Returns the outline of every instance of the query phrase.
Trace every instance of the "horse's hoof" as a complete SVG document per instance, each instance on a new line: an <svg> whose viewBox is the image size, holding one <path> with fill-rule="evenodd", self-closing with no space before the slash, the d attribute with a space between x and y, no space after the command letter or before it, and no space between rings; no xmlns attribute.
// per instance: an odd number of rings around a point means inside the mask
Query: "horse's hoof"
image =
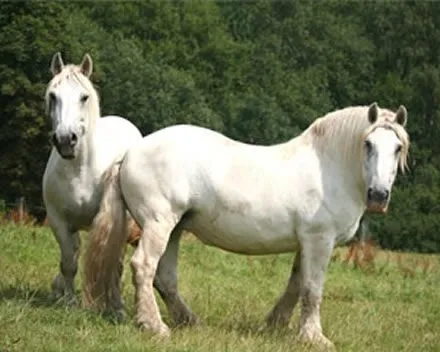
<svg viewBox="0 0 440 352"><path fill-rule="evenodd" d="M114 313L115 315L115 320L119 323L123 323L126 319L126 313L124 309L122 308L118 310Z"/></svg>
<svg viewBox="0 0 440 352"><path fill-rule="evenodd" d="M167 325L163 324L160 328L157 334L160 338L168 338L172 335L171 334L170 330Z"/></svg>
<svg viewBox="0 0 440 352"><path fill-rule="evenodd" d="M327 351L335 350L335 347L333 343L326 337L320 332L313 332L301 331L299 335L299 338L300 342L318 347L320 349Z"/></svg>
<svg viewBox="0 0 440 352"><path fill-rule="evenodd" d="M266 324L269 329L288 328L290 319L290 315L289 318L279 314L270 314L266 319Z"/></svg>
<svg viewBox="0 0 440 352"><path fill-rule="evenodd" d="M66 294L64 295L56 301L57 303L58 304L67 307L74 307L78 306L78 302L77 298L73 295L70 295Z"/></svg>
<svg viewBox="0 0 440 352"><path fill-rule="evenodd" d="M157 326L151 326L151 324L144 322L138 322L140 329L146 332L149 332L160 338L167 338L171 336L170 330L168 326L164 323L162 322Z"/></svg>
<svg viewBox="0 0 440 352"><path fill-rule="evenodd" d="M55 302L59 302L63 298L64 294L63 292L56 291L52 291L49 298L50 298L50 301Z"/></svg>
<svg viewBox="0 0 440 352"><path fill-rule="evenodd" d="M188 313L188 314L180 316L175 319L175 323L177 327L191 326L198 325L200 322L200 320L198 316L192 313Z"/></svg>
<svg viewBox="0 0 440 352"><path fill-rule="evenodd" d="M65 286L63 277L59 274L57 275L56 275L52 281L51 286L52 290L51 297L52 300L58 300L62 298L64 296Z"/></svg>
<svg viewBox="0 0 440 352"><path fill-rule="evenodd" d="M103 315L105 318L111 321L116 324L120 324L124 322L126 318L126 313L124 309L122 308L118 309L104 312Z"/></svg>
<svg viewBox="0 0 440 352"><path fill-rule="evenodd" d="M197 315L193 314L192 314L188 317L187 324L187 325L191 326L195 325L199 325L200 323L200 319Z"/></svg>

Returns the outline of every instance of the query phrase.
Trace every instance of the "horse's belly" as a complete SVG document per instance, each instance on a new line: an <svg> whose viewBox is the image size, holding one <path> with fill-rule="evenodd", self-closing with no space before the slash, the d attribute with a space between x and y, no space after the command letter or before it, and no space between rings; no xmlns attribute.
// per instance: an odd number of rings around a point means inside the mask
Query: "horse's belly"
<svg viewBox="0 0 440 352"><path fill-rule="evenodd" d="M202 214L198 214L190 219L184 227L195 235L204 243L208 245L218 247L225 250L237 253L253 255L257 255L272 254L295 251L299 246L290 221L285 221L274 222L267 219L255 219L251 217L240 216L235 214L226 214L218 216L214 220L210 220L210 217Z"/></svg>

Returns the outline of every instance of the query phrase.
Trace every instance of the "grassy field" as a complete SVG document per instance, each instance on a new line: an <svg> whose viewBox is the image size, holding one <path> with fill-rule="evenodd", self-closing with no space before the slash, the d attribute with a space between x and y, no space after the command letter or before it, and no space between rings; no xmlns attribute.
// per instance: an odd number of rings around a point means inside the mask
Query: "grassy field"
<svg viewBox="0 0 440 352"><path fill-rule="evenodd" d="M51 279L58 269L58 247L51 233L46 228L28 228L2 224L0 228L0 351L82 351L192 351L214 352L219 351L301 351L309 349L295 341L298 321L298 309L293 317L290 328L273 332L261 329L265 317L284 287L290 270L292 255L248 257L231 254L205 246L190 237L183 240L179 266L181 291L186 300L202 321L198 327L175 330L169 340L161 341L137 330L133 325L133 289L130 272L127 265L124 275L124 293L129 315L126 323L114 325L93 313L77 307L67 308L53 304L49 299ZM345 249L338 249L329 268L321 313L324 331L340 351L440 351L440 257L392 254L381 252L375 260L375 268L367 272L353 268L353 263L344 263ZM80 274L77 281L78 295L80 287Z"/></svg>

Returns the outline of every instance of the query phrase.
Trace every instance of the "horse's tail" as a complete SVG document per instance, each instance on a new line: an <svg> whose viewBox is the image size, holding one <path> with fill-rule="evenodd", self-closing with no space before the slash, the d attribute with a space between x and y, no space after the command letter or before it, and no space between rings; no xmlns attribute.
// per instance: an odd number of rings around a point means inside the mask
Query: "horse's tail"
<svg viewBox="0 0 440 352"><path fill-rule="evenodd" d="M104 185L102 198L99 211L94 219L89 239L90 241L85 257L84 268L84 277L83 292L85 305L89 307L94 307L101 311L108 310L119 295L119 282L122 269L120 261L122 260L124 247L127 237L128 228L127 223L127 213L120 186L119 177L120 161L110 167L105 173L103 177Z"/></svg>

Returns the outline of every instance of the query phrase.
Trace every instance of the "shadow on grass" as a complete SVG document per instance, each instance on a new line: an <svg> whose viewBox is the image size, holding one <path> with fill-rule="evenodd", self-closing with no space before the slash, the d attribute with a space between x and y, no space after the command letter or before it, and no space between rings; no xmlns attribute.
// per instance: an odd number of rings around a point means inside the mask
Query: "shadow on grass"
<svg viewBox="0 0 440 352"><path fill-rule="evenodd" d="M53 307L56 303L56 301L52 299L48 290L34 289L29 288L25 287L19 287L10 286L6 287L0 287L0 300L14 301L25 302L30 305L34 307Z"/></svg>
<svg viewBox="0 0 440 352"><path fill-rule="evenodd" d="M219 327L227 333L237 333L245 337L250 337L253 339L262 338L262 341L271 342L276 344L280 341L291 343L294 347L296 351L320 351L320 349L308 343L305 343L299 340L298 327L295 321L287 326L279 326L273 327L267 326L265 321L243 319L239 321L226 321L219 324Z"/></svg>
<svg viewBox="0 0 440 352"><path fill-rule="evenodd" d="M228 332L237 332L242 335L252 336L255 337L260 336L276 338L283 337L290 334L294 336L296 335L294 330L289 326L283 326L271 327L266 324L265 320L255 320L251 318L247 319L243 318L241 319L236 319L224 321L219 324L220 328Z"/></svg>
<svg viewBox="0 0 440 352"><path fill-rule="evenodd" d="M15 286L10 286L4 287L0 286L0 306L9 302L13 302L24 308L37 308L51 310L53 314L55 310L64 315L66 311L86 319L92 324L98 324L103 326L108 325L112 325L131 324L130 319L126 317L122 317L111 313L99 313L91 309L82 307L78 292L75 296L78 301L72 302L67 302L61 299L54 299L50 291L45 289L35 289L31 287ZM4 352L3 351L0 345L0 352ZM1 323L0 325L0 332L1 330Z"/></svg>
<svg viewBox="0 0 440 352"><path fill-rule="evenodd" d="M69 305L59 300L53 298L49 290L41 289L34 289L30 287L14 286L9 286L7 287L0 287L0 301L4 300L11 301L22 302L32 307L41 308L41 307L54 308L64 308Z"/></svg>

